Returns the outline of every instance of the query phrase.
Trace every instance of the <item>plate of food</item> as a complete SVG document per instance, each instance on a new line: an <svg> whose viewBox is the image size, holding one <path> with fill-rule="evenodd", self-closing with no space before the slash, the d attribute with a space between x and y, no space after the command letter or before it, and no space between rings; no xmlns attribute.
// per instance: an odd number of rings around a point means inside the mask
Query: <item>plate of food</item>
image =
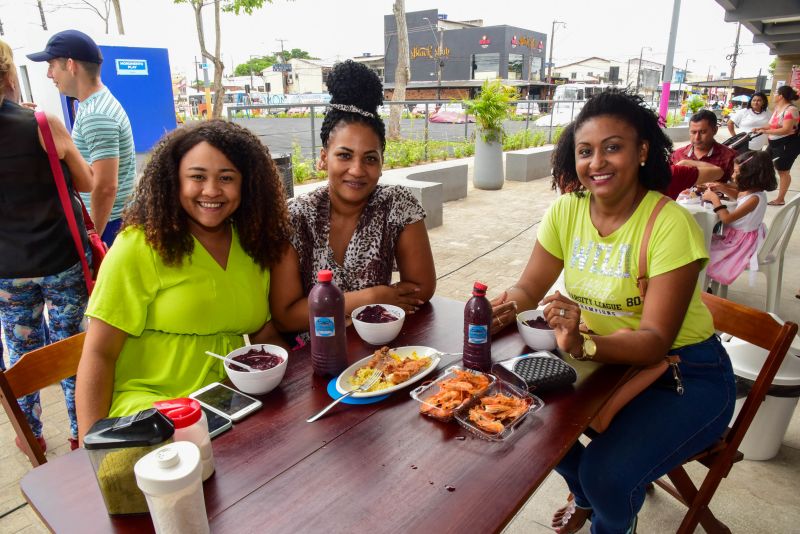
<svg viewBox="0 0 800 534"><path fill-rule="evenodd" d="M336 390L343 394L362 384L371 374L374 368L383 367L383 375L380 380L367 391L352 394L356 398L368 398L388 394L403 388L420 380L435 370L440 358L440 352L434 348L423 346L404 346L395 348L383 347L372 354L356 362L343 371L337 379L336 384Z"/></svg>

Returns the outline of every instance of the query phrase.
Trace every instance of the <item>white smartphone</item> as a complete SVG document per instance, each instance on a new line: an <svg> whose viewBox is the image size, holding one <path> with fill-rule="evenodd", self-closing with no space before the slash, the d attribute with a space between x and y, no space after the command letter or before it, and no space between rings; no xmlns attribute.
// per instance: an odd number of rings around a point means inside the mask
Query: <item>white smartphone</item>
<svg viewBox="0 0 800 534"><path fill-rule="evenodd" d="M212 439L224 432L232 428L232 423L231 419L212 410L202 405L201 408L206 416L210 438Z"/></svg>
<svg viewBox="0 0 800 534"><path fill-rule="evenodd" d="M211 410L215 412L230 418L233 422L237 422L262 406L261 401L244 394L220 383L215 382L190 394L189 397L194 399Z"/></svg>

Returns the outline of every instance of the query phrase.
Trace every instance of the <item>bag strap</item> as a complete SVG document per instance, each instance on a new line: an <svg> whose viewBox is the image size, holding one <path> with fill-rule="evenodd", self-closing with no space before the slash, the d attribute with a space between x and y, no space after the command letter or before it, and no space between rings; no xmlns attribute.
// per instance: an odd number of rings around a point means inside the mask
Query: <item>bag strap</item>
<svg viewBox="0 0 800 534"><path fill-rule="evenodd" d="M67 187L66 182L46 115L44 112L35 112L35 116L45 145L51 170L72 239L80 260L87 290L91 291L93 284L91 272L89 268L74 212ZM91 220L82 201L78 196L84 215L84 220Z"/></svg>
<svg viewBox="0 0 800 534"><path fill-rule="evenodd" d="M663 208L669 202L670 198L666 196L662 196L659 200L649 218L644 231L640 248L639 259L639 276L637 279L637 285L642 299L645 298L648 282L647 267L647 255L650 237L658 215Z"/></svg>

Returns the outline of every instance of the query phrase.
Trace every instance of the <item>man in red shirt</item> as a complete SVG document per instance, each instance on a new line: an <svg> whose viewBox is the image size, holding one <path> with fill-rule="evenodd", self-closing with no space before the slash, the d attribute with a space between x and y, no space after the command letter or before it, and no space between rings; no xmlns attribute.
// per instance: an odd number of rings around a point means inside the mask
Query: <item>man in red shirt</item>
<svg viewBox="0 0 800 534"><path fill-rule="evenodd" d="M715 141L714 137L717 132L717 119L713 112L705 109L691 116L689 129L691 144L677 150L672 155L672 163L676 165L683 160L694 160L712 164L722 169L723 173L719 181L728 182L731 178L733 170L733 161L737 154L735 151Z"/></svg>

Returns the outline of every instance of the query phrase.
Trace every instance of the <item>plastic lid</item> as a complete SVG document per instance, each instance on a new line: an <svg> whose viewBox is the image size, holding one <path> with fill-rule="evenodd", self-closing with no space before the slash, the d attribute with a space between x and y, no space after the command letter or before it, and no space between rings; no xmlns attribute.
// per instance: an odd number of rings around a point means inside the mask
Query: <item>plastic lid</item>
<svg viewBox="0 0 800 534"><path fill-rule="evenodd" d="M200 420L202 415L201 405L196 400L188 398L179 398L171 400L159 401L153 403L154 407L160 412L168 417L173 423L176 429L180 429L188 427L194 424Z"/></svg>
<svg viewBox="0 0 800 534"><path fill-rule="evenodd" d="M164 442L174 435L174 426L171 420L154 408L150 408L132 415L123 417L102 419L96 422L90 429L84 439L84 445L86 449L91 450L154 446Z"/></svg>
<svg viewBox="0 0 800 534"><path fill-rule="evenodd" d="M474 284L473 293L477 292L483 294L487 291L488 287L487 285L482 283L478 281L477 280Z"/></svg>
<svg viewBox="0 0 800 534"><path fill-rule="evenodd" d="M181 441L166 445L147 454L138 460L134 467L134 471L138 487L144 492L150 495L164 495L177 492L193 484L201 484L201 478L202 468L200 450L193 442Z"/></svg>
<svg viewBox="0 0 800 534"><path fill-rule="evenodd" d="M317 281L320 282L329 282L333 279L333 275L332 271L328 270L320 270L317 275Z"/></svg>

